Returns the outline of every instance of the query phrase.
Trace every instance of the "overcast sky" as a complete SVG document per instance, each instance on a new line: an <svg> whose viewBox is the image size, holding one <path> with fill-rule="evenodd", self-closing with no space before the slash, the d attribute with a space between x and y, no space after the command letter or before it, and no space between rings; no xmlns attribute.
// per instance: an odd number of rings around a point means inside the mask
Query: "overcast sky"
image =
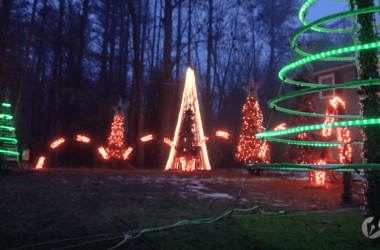
<svg viewBox="0 0 380 250"><path fill-rule="evenodd" d="M333 14L350 10L349 6L349 2L348 0L344 1L344 0L339 1L335 0L318 0L310 7L308 12L306 18L309 22L312 22L320 18ZM375 1L375 5L378 6L378 1ZM375 18L378 18L378 14L377 17Z"/></svg>

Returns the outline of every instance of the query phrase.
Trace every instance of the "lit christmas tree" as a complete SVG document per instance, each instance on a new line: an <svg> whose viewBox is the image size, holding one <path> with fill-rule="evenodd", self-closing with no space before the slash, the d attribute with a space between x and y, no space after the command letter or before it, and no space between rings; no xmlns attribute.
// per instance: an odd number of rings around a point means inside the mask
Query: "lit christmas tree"
<svg viewBox="0 0 380 250"><path fill-rule="evenodd" d="M251 75L248 87L247 85L242 88L247 92L247 103L243 107L243 122L242 126L240 130L240 136L239 141L237 147L237 152L235 156L238 160L242 161L246 164L253 163L269 163L269 147L267 141L264 141L260 147L261 140L258 138L256 138L256 134L259 133L264 132L264 128L262 125L263 121L263 117L261 109L260 109L257 95L257 91L262 84L263 83L255 84L253 78ZM255 162L253 162L256 155L257 154ZM254 91L252 95L251 89ZM257 173L260 171L254 171Z"/></svg>
<svg viewBox="0 0 380 250"><path fill-rule="evenodd" d="M194 72L191 68L187 68L186 79L182 97L181 105L174 137L173 142L166 138L164 140L171 148L167 164L166 165L165 170L182 170L186 171L201 170L211 170L206 145L208 138L204 136L202 122L200 114L199 102L195 80L195 76Z"/></svg>
<svg viewBox="0 0 380 250"><path fill-rule="evenodd" d="M191 108L190 108L185 111L183 122L182 120L180 135L179 133L178 149L177 153L179 158L183 157L184 158L186 162L194 162L195 165L197 155L199 150L199 146L197 145L196 140L195 127L194 114ZM194 165L194 168L198 167ZM194 164L189 164L192 165Z"/></svg>
<svg viewBox="0 0 380 250"><path fill-rule="evenodd" d="M108 139L108 149L100 148L99 147L99 151L102 155L104 159L119 160L124 159L124 160L128 158L128 156L132 150L132 148L126 149L124 135L124 122L125 116L124 111L129 105L122 105L122 99L120 98L118 105L111 107L115 110L114 119L111 129L111 133Z"/></svg>
<svg viewBox="0 0 380 250"><path fill-rule="evenodd" d="M5 96L5 101L2 105L2 112L0 115L0 155L1 157L0 161L9 162L16 162L19 166L19 153L17 149L17 141L15 133L15 129L13 123L13 118L11 114L11 105L8 101L10 92L8 87Z"/></svg>

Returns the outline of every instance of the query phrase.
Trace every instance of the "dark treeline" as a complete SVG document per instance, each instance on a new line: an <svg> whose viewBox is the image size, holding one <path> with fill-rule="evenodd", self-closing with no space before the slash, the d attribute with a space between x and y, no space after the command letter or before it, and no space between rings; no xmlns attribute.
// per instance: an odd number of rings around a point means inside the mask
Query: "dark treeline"
<svg viewBox="0 0 380 250"><path fill-rule="evenodd" d="M203 124L207 135L218 129L226 129L237 139L241 122L241 111L247 95L240 87L248 83L249 75L253 75L256 81L264 82L259 92L260 104L263 110L265 123L268 119L267 101L278 93L280 82L277 76L279 69L289 62L291 51L288 38L299 28L298 11L301 3L297 0L260 1L256 0L109 0L2 0L0 8L0 97L2 101L7 86L11 91L10 99L20 148L26 144L31 150L31 160L35 161L38 156L54 138L82 133L92 138L97 145L106 145L114 112L111 108L122 97L124 103L130 104L126 121L126 144L136 143L141 136L151 133L173 139L187 65L194 68L201 100ZM168 156L169 150L165 144L156 141L137 148L133 154L133 165L151 168L163 168ZM212 166L227 167L235 151L234 147L223 141L217 144L215 138L207 143Z"/></svg>

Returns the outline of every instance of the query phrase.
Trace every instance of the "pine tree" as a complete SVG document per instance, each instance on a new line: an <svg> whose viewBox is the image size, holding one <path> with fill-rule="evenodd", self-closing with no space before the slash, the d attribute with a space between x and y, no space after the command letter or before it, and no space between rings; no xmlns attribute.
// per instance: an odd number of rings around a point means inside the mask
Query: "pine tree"
<svg viewBox="0 0 380 250"><path fill-rule="evenodd" d="M364 171L366 179L365 190L365 199L363 209L367 217L376 216L379 220L380 216L380 169L365 169ZM376 118L380 117L380 90L378 85L372 85L368 86L361 86L358 91L362 107L363 117L367 119ZM364 138L364 157L369 164L376 163L380 163L380 156L379 152L380 144L380 126L363 126ZM361 80L373 79L375 81L379 81L378 62L378 48L362 50L361 49L359 58L361 75ZM366 13L358 15L358 20L361 25L359 32L359 44L366 44L379 41L379 37L375 34L373 26L374 13ZM375 6L373 0L361 0L359 1L351 2L351 8L354 9L354 4L356 4L358 9L373 7ZM378 238L376 242L380 243L380 238Z"/></svg>
<svg viewBox="0 0 380 250"><path fill-rule="evenodd" d="M333 163L331 155L331 149L327 147L317 147L301 145L288 145L287 147L286 154L287 162L299 164L324 164ZM294 97L291 103L291 109L294 110L309 113L317 113L316 107L317 93L312 93ZM322 119L317 117L308 116L292 115L289 127L294 127L303 126L322 123ZM314 130L306 133L301 133L291 136L291 139L295 140L310 141L325 141L331 139L329 138L323 137L320 130ZM301 67L297 75L294 80L304 82L310 82L310 75L306 67ZM315 171L308 171L309 181L315 181ZM296 86L298 85L292 85L293 90L297 91L306 87Z"/></svg>
<svg viewBox="0 0 380 250"><path fill-rule="evenodd" d="M235 156L238 160L242 161L246 164L255 163L269 163L269 147L267 141L263 142L260 148L259 147L262 139L256 138L256 134L259 133L264 132L264 128L262 125L263 121L263 117L261 109L260 109L258 100L250 94L249 94L247 98L247 102L243 107L243 122L242 126L240 130L240 138L237 147L237 152ZM257 154L256 160L254 161L256 154ZM259 171L254 171L257 173Z"/></svg>

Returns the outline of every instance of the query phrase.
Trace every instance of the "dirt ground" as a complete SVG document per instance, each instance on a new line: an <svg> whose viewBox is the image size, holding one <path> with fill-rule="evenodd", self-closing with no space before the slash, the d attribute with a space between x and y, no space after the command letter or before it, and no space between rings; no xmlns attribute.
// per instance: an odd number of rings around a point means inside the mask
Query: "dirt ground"
<svg viewBox="0 0 380 250"><path fill-rule="evenodd" d="M127 171L76 169L44 169L15 172L0 176L0 212L3 216L0 225L0 249L8 249L38 243L75 237L118 232L171 225L185 219L209 218L221 215L232 209L242 183L247 175L248 171L205 171L192 173L151 170L131 170ZM342 208L341 195L343 189L341 180L335 183L327 183L323 186L315 186L307 181L307 173L283 173L269 172L259 176L249 176L237 208L251 208L257 206L264 211L299 210L322 210ZM354 182L352 187L353 203L360 203L362 199L362 183ZM107 249L107 245L98 245L96 249ZM51 246L33 248L36 249L51 249ZM128 248L140 242L134 241Z"/></svg>
<svg viewBox="0 0 380 250"><path fill-rule="evenodd" d="M73 186L94 185L106 187L115 183L132 186L148 199L152 199L163 194L171 194L186 199L191 198L224 201L230 203L235 201L240 188L248 173L246 170L228 171L222 170L194 172L163 171L153 170L140 170L116 171L112 170L64 169L46 169L41 171L32 170L28 176L28 181L42 181L45 185L60 186ZM266 210L329 209L334 209L342 207L341 196L343 190L342 179L332 182L328 182L323 185L318 185L308 182L307 173L303 172L278 172L268 171L259 176L250 175L247 181L239 201L240 204L261 204ZM352 204L360 204L363 199L363 182L352 180Z"/></svg>

